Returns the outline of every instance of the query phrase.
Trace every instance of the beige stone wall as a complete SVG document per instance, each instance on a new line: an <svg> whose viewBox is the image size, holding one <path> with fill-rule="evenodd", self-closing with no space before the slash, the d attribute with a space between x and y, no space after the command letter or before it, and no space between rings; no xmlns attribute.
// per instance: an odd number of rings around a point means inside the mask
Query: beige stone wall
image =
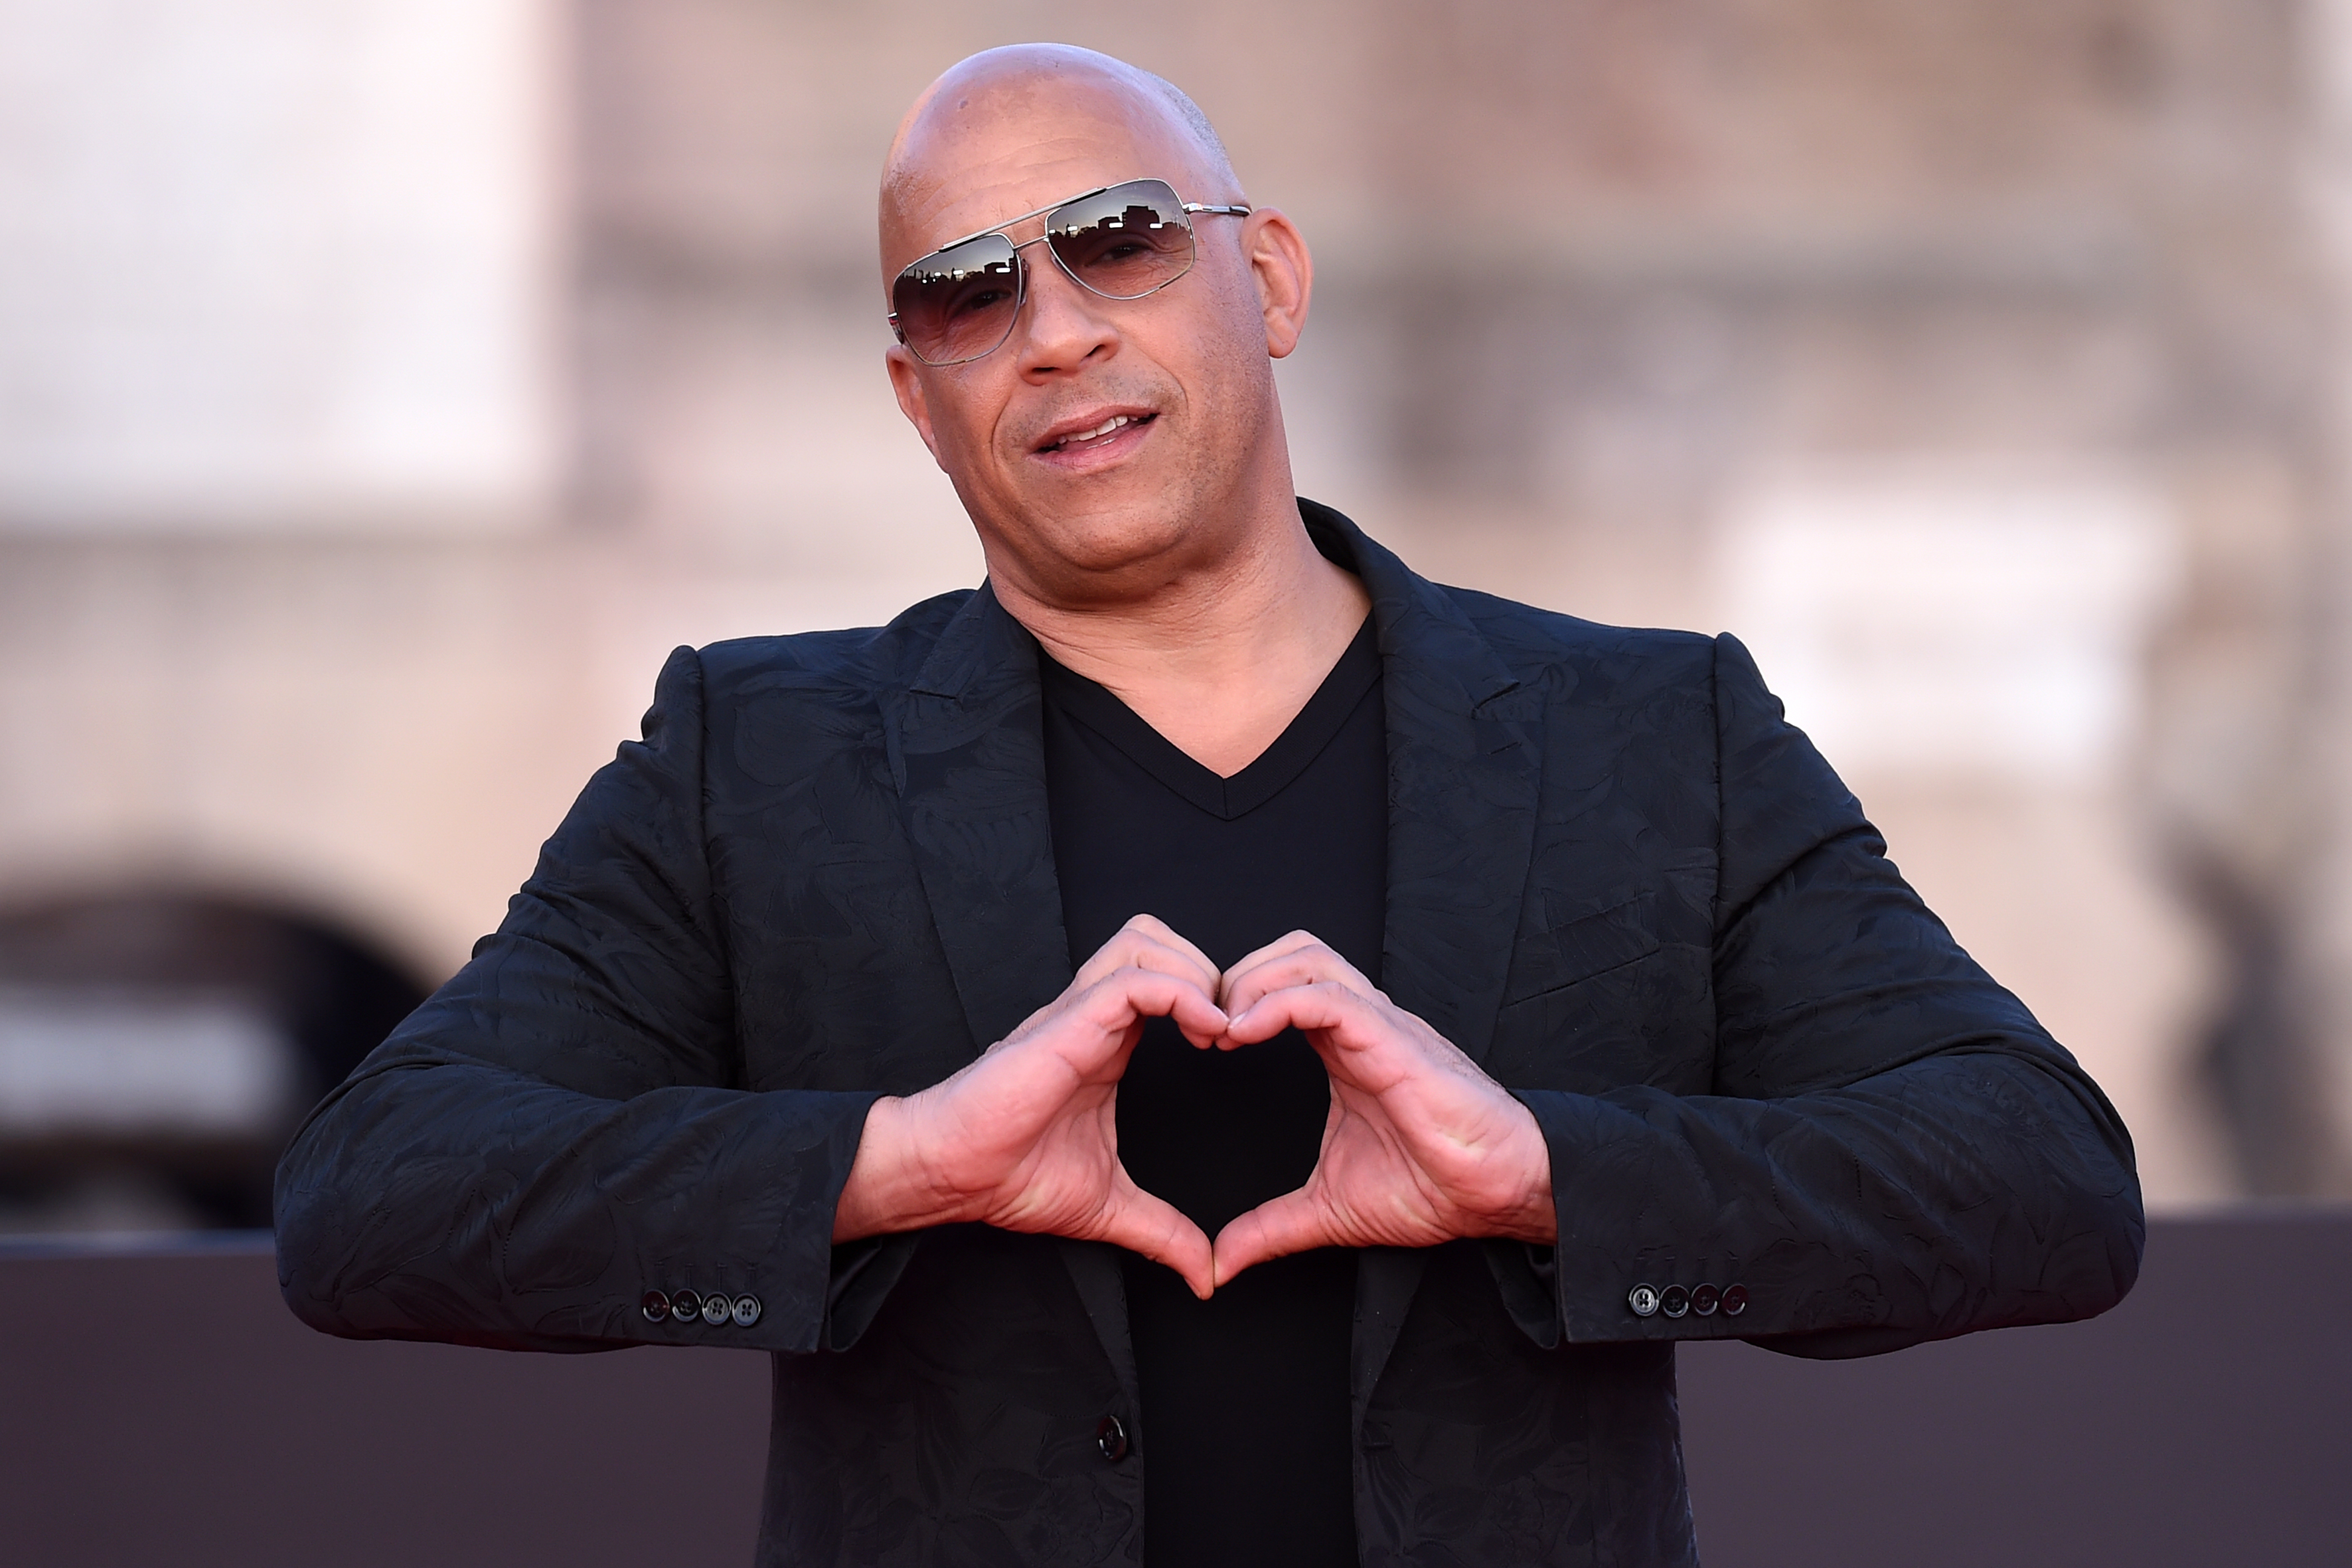
<svg viewBox="0 0 2352 1568"><path fill-rule="evenodd" d="M872 620L979 572L955 500L889 402L871 240L872 180L896 116L928 77L971 47L1052 36L1118 51L1184 84L1223 127L1253 197L1292 212L1318 248L1316 320L1283 377L1302 489L1344 508L1429 574L1600 618L1740 630L1779 623L1792 712L1822 731L1912 875L1961 937L2095 1067L2140 1136L2151 1197L2172 1205L2328 1181L2324 1126L2293 1159L2242 1173L2198 1062L2217 1008L2264 996L2258 928L2291 930L2314 901L2306 849L2333 823L2307 741L2327 688L2335 263L2313 227L2306 8L2285 0L1661 0L1469 5L1209 3L1076 19L1061 7L843 6L803 0L579 0L559 56L572 127L551 167L566 264L548 291L570 458L544 518L411 517L368 532L32 532L0 518L0 893L142 879L259 889L337 913L441 973L487 928L582 778L634 724L662 653L676 642ZM2334 1009L2292 1001L2236 1049L2300 1062L2242 1119L2315 1081ZM1885 536L1843 555L1853 571L1774 574L1837 529L1857 496L1885 496ZM2048 722L2011 721L2000 679ZM1918 612L1871 619L1881 588Z"/></svg>

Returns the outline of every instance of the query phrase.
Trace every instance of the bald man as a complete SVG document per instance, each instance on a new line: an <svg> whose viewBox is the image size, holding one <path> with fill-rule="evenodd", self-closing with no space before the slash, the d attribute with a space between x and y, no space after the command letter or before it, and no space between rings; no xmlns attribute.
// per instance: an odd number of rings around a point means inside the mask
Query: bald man
<svg viewBox="0 0 2352 1568"><path fill-rule="evenodd" d="M888 153L879 217L892 387L978 530L988 579L874 629L727 642L671 656L643 733L590 782L494 936L305 1123L279 1173L279 1261L287 1300L323 1331L533 1350L711 1343L775 1352L762 1563L1685 1563L1696 1560L1673 1399L1675 1342L1727 1336L1823 1357L2105 1310L2136 1276L2143 1226L2126 1133L2074 1060L1950 941L1733 639L1610 628L1424 582L1337 512L1295 496L1271 363L1298 344L1313 276L1299 230L1244 192L1202 113L1169 83L1085 50L1030 46L962 61L916 102Z"/></svg>

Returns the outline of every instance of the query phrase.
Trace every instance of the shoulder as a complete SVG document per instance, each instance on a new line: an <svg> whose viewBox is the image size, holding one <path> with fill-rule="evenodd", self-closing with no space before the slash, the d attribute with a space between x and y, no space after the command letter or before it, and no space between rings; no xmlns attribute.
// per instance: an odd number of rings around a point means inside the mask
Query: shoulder
<svg viewBox="0 0 2352 1568"><path fill-rule="evenodd" d="M1471 590L1441 587L1525 689L1538 692L1552 711L1601 710L1612 721L1661 733L1704 739L1725 754L1727 776L1759 772L1801 778L1807 791L1850 807L1853 798L1801 731L1791 725L1747 647L1730 633L1711 636L1678 630L1617 626L1581 619Z"/></svg>
<svg viewBox="0 0 2352 1568"><path fill-rule="evenodd" d="M1521 684L1541 688L1559 700L1637 701L1671 691L1710 696L1725 639L1683 630L1622 626L1585 619L1470 589L1433 584L1434 591L1449 599Z"/></svg>
<svg viewBox="0 0 2352 1568"><path fill-rule="evenodd" d="M709 786L721 803L767 796L835 768L871 766L883 752L883 714L919 676L946 629L972 598L973 590L961 590L916 604L884 626L730 639L674 651L657 680L656 700L644 723L647 742L668 747L671 736L696 737Z"/></svg>
<svg viewBox="0 0 2352 1568"><path fill-rule="evenodd" d="M904 688L922 668L947 626L972 596L974 590L964 588L921 601L883 626L728 639L692 651L707 701L715 709L787 693L872 701L886 690Z"/></svg>

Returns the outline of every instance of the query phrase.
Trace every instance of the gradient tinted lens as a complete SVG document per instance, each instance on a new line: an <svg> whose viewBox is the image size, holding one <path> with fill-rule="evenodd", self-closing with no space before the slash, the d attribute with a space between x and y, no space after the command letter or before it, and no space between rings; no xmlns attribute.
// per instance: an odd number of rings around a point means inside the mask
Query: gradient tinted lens
<svg viewBox="0 0 2352 1568"><path fill-rule="evenodd" d="M906 345L927 364L949 364L985 355L1006 340L1017 313L1021 292L1018 258L1010 241L1000 235L984 235L919 258L898 277L892 289L892 308Z"/></svg>
<svg viewBox="0 0 2352 1568"><path fill-rule="evenodd" d="M1114 299L1135 299L1166 286L1189 270L1194 257L1192 231L1175 192L1163 181L1140 179L1057 207L1047 218L1047 238L1059 262L1070 277L1097 294Z"/></svg>

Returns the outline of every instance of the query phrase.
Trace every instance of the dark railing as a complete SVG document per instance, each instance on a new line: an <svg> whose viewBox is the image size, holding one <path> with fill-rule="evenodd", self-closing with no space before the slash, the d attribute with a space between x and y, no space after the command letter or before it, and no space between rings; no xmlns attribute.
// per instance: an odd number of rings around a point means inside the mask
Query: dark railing
<svg viewBox="0 0 2352 1568"><path fill-rule="evenodd" d="M0 1562L228 1568L750 1563L756 1525L768 1395L763 1360L751 1352L694 1350L559 1357L329 1340L303 1329L278 1303L266 1236L120 1245L0 1243ZM2016 1568L2352 1562L2352 1211L2276 1210L2155 1225L2141 1287L2118 1310L2093 1323L1998 1332L1849 1363L1802 1363L1733 1343L1687 1349L1681 1362L1687 1459L1708 1568Z"/></svg>

